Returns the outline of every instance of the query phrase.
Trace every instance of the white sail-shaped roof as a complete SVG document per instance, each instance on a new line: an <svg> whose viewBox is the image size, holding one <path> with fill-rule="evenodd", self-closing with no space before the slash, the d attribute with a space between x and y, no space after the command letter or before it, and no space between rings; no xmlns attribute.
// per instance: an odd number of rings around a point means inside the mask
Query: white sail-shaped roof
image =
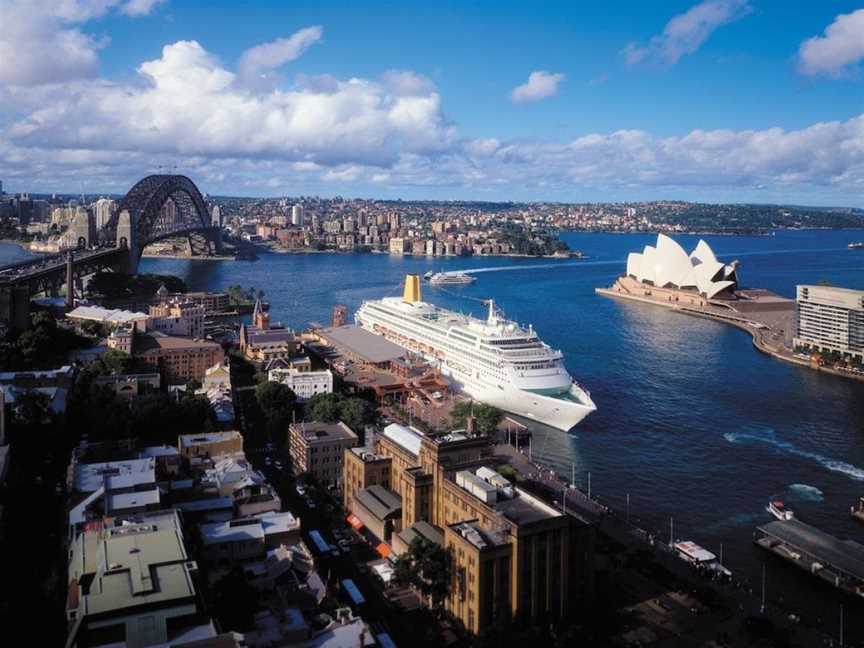
<svg viewBox="0 0 864 648"><path fill-rule="evenodd" d="M709 299L725 290L733 289L737 286L736 264L725 264L718 261L712 249L704 240L700 240L695 249L689 254L676 242L664 234L658 234L656 246L645 246L642 253L632 253L628 255L626 273L641 282L648 283L658 287L695 288Z"/></svg>

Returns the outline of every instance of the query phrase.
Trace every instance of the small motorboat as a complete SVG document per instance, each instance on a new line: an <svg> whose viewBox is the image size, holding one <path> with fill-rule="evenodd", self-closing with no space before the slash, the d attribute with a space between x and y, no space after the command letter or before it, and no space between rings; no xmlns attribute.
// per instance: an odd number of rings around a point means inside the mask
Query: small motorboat
<svg viewBox="0 0 864 648"><path fill-rule="evenodd" d="M766 508L766 510L779 520L786 521L794 519L794 513L785 506L784 502L777 500L771 500Z"/></svg>

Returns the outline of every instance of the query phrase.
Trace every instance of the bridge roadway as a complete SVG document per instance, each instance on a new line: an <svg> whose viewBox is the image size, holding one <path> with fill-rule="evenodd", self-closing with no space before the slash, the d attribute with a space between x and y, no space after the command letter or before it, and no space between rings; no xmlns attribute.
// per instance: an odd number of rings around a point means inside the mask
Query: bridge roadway
<svg viewBox="0 0 864 648"><path fill-rule="evenodd" d="M73 256L73 266L80 266L109 265L128 252L124 248L108 247L106 248L82 249L56 254L47 255L0 267L0 284L33 283L56 277L59 273L60 277L64 277L66 271L67 255L71 252Z"/></svg>

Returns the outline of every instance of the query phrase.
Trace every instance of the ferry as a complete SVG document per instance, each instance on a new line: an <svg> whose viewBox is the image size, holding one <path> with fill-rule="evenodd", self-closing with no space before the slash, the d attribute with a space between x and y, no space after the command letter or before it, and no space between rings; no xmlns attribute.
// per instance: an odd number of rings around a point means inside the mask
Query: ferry
<svg viewBox="0 0 864 648"><path fill-rule="evenodd" d="M458 285L465 285L473 283L477 278L462 272L439 272L431 275L428 279L430 285L435 286Z"/></svg>
<svg viewBox="0 0 864 648"><path fill-rule="evenodd" d="M769 513L779 520L784 521L790 520L794 518L794 513L785 506L784 502L777 500L771 500L767 506L766 509Z"/></svg>
<svg viewBox="0 0 864 648"><path fill-rule="evenodd" d="M674 544L674 548L680 558L697 567L708 571L712 571L731 578L732 572L723 566L714 554L692 541L679 541Z"/></svg>
<svg viewBox="0 0 864 648"><path fill-rule="evenodd" d="M354 316L357 325L418 354L452 380L454 387L479 401L564 431L569 430L597 408L588 392L575 381L564 366L563 354L542 341L531 325L525 327L505 318L491 299L487 300L488 314L484 320L446 310L421 300L419 275L407 275L403 296L364 301Z"/></svg>
<svg viewBox="0 0 864 648"><path fill-rule="evenodd" d="M851 249L864 249L864 242L852 242L848 244L848 248Z"/></svg>

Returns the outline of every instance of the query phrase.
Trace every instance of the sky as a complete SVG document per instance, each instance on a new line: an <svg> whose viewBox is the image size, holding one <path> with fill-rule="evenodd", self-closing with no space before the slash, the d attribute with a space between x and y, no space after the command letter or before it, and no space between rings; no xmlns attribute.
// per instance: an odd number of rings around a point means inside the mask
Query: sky
<svg viewBox="0 0 864 648"><path fill-rule="evenodd" d="M208 194L261 196L306 195L417 199L459 199L580 202L678 199L711 202L764 202L864 207L864 2L773 0L527 2L464 0L357 2L137 0L0 0L0 175L5 191L123 193L145 174L171 171L188 175Z"/></svg>

